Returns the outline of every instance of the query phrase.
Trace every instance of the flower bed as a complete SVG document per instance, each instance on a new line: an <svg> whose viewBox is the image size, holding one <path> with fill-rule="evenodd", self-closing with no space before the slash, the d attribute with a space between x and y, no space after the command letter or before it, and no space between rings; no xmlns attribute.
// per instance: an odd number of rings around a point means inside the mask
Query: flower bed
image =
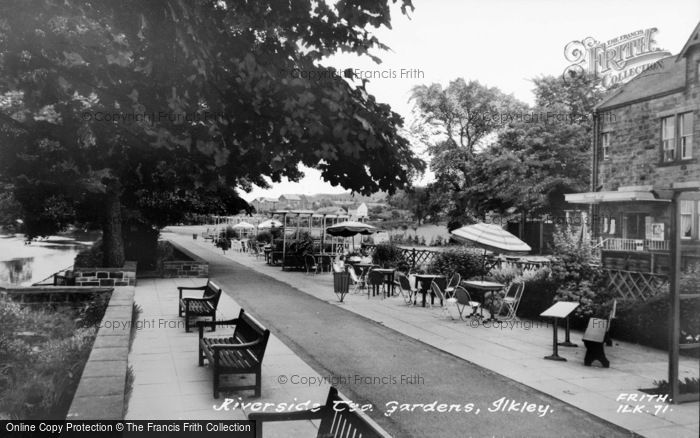
<svg viewBox="0 0 700 438"><path fill-rule="evenodd" d="M65 419L97 332L97 326L104 316L108 295L77 307L63 306L24 306L8 300L0 300L0 419Z"/></svg>

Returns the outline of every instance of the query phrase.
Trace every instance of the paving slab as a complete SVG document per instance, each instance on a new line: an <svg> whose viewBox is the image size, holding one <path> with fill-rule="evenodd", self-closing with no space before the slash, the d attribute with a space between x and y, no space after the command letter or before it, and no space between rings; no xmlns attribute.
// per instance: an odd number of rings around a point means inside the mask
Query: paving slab
<svg viewBox="0 0 700 438"><path fill-rule="evenodd" d="M341 305L332 292L332 276L328 274L311 275L295 272L285 272L245 253L229 251L224 257L262 274L272 277L326 303L375 321L398 332L553 396L567 403L643 436L659 436L659 430L671 436L675 427L681 437L689 431L698 437L700 425L698 403L673 405L662 415L617 414L616 410L620 404L617 400L620 394L638 392L639 388L651 387L654 380L666 379L668 365L666 352L617 340L612 348L606 347L606 354L611 363L610 369L582 366L585 350L581 342L582 332L572 331L572 340L580 345L576 348L560 347L560 355L568 358L567 362L543 361L543 356L551 353L551 325L540 322L526 321L506 327L473 327L464 322L451 320L443 316L439 309L406 306L400 297L383 299L379 296L368 299L366 294L349 294ZM188 234L167 233L166 237L174 239L199 255L222 255L210 242L191 240L192 229ZM680 369L681 376L698 376L698 359L682 357Z"/></svg>
<svg viewBox="0 0 700 438"><path fill-rule="evenodd" d="M197 362L198 334L196 330L185 334L181 318L177 315L178 297L177 286L196 286L202 284L203 279L142 279L136 288L135 301L142 311L139 317L141 327L137 332L129 356L129 364L133 369L134 383L126 414L127 419L167 420L172 419L221 420L242 420L248 418L244 409L224 411L215 409L229 397L246 401L255 401L308 398L321 404L325 399L329 385L318 388L301 388L293 394L282 387L269 383L274 381L272 377L286 370L292 369L305 375L317 375L314 371L273 335L270 339L263 365L263 375L270 378L263 379L262 398L254 398L251 391L222 393L220 399L214 399L212 391L212 373L208 366L199 367ZM238 315L240 308L229 296L222 296L219 307L218 319L231 319ZM293 427L302 434L315 434L316 426L309 421ZM289 436L283 428L272 428L266 432L266 436ZM218 328L216 332L230 330L230 328Z"/></svg>

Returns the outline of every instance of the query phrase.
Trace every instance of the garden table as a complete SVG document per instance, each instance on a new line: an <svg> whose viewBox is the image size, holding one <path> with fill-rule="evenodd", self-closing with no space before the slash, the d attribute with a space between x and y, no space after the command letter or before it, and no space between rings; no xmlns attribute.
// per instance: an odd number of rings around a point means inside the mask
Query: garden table
<svg viewBox="0 0 700 438"><path fill-rule="evenodd" d="M426 296L429 291L431 282L437 280L442 280L446 281L446 276L442 275L434 274L415 274L416 284L418 292L422 294L422 307L426 307ZM434 304L434 296L431 291L431 304ZM416 303L416 299L414 299L414 306ZM420 284L420 287L417 285Z"/></svg>
<svg viewBox="0 0 700 438"><path fill-rule="evenodd" d="M389 292L389 296L394 296L394 276L397 269L391 268L376 268L373 272L378 272L382 274L384 278L384 283L388 286L387 289Z"/></svg>
<svg viewBox="0 0 700 438"><path fill-rule="evenodd" d="M493 309L495 291L501 290L506 286L500 283L487 281L468 280L461 283L468 289L481 291L482 295L482 307L486 305L486 298L487 292L493 292L490 294L489 309L490 317L483 321L485 322L491 321L496 322L500 321L494 316Z"/></svg>

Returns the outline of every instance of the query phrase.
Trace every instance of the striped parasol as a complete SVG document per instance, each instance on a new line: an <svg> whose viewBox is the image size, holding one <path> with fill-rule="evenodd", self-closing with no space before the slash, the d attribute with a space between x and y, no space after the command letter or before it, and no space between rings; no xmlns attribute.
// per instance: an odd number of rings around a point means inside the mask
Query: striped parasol
<svg viewBox="0 0 700 438"><path fill-rule="evenodd" d="M282 223L279 221L273 219L269 219L260 223L258 226L259 229L276 228L282 227Z"/></svg>
<svg viewBox="0 0 700 438"><path fill-rule="evenodd" d="M493 224L477 223L477 224L465 226L452 231L451 235L460 241L473 243L483 248L497 253L514 254L523 254L531 251L531 247L517 237L498 226Z"/></svg>
<svg viewBox="0 0 700 438"><path fill-rule="evenodd" d="M233 229L239 230L240 229L251 229L256 227L248 222L242 221L236 224L231 227Z"/></svg>

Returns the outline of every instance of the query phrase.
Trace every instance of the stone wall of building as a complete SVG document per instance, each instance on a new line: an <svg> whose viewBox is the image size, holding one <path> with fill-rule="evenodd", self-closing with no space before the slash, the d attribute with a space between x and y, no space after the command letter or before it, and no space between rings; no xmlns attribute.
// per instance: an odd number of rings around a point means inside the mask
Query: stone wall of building
<svg viewBox="0 0 700 438"><path fill-rule="evenodd" d="M104 268L100 267L94 268L88 268L74 267L75 286L101 286L105 287L118 286L136 286L136 270L137 264L133 261L127 261L122 268Z"/></svg>
<svg viewBox="0 0 700 438"><path fill-rule="evenodd" d="M695 181L700 180L700 100L697 87L689 87L684 91L658 98L644 101L609 110L600 114L601 126L600 133L609 132L611 136L610 143L610 152L607 159L602 160L602 149L598 152L601 159L596 187L601 186L603 191L616 190L620 187L651 185L655 188L670 188L673 182ZM662 157L661 118L681 113L694 111L693 146L692 159L683 162L663 163Z"/></svg>

